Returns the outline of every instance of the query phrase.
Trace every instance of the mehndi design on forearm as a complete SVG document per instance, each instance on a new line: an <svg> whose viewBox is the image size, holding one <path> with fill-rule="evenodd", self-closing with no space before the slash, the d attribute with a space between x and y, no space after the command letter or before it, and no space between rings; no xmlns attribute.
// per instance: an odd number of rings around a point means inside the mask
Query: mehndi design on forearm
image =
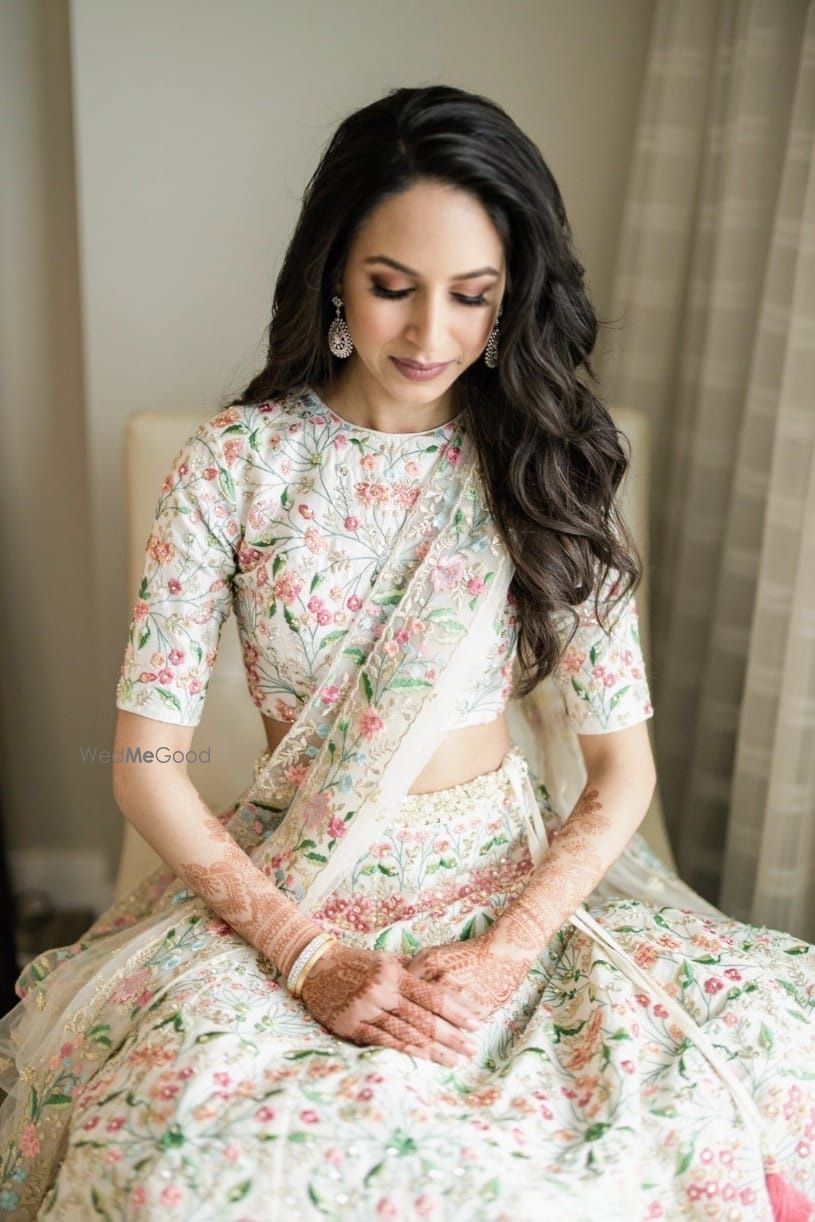
<svg viewBox="0 0 815 1222"><path fill-rule="evenodd" d="M493 953L516 964L529 963L541 952L551 938L602 878L609 864L597 843L611 825L611 815L602 808L599 791L586 785L570 815L522 892L507 908L485 936L492 945Z"/></svg>
<svg viewBox="0 0 815 1222"><path fill-rule="evenodd" d="M273 962L286 974L302 948L321 928L316 922L301 912L251 860L229 833L206 808L208 816L202 829L208 840L222 847L223 851L216 860L206 865L195 862L181 862L178 867L186 883L220 916L252 945Z"/></svg>

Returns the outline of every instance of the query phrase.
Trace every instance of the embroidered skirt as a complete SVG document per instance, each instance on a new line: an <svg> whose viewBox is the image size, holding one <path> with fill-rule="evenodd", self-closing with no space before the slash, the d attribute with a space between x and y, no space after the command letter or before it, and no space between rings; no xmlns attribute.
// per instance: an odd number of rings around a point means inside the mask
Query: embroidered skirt
<svg viewBox="0 0 815 1222"><path fill-rule="evenodd" d="M100 917L77 945L49 951L27 966L17 984L25 999L0 1024L1 1084L12 1093L0 1110L0 1216L75 1219L79 1217L266 1220L280 1218L508 1220L557 1216L571 1221L710 1218L749 1222L771 1218L756 1130L745 1122L733 1093L688 1031L690 1019L759 1113L789 1180L815 1198L815 948L782 933L684 907L610 894L607 883L586 904L597 930L615 939L611 949L570 921L549 941L511 1002L480 1027L476 1057L453 1069L389 1049L358 1046L331 1036L286 992L270 964L162 867ZM531 793L549 831L556 820L523 756L514 746L498 769L451 789L405 797L391 822L314 915L346 943L411 953L423 946L478 936L525 883L532 866L526 837ZM626 853L656 884L676 880L636 836Z"/></svg>

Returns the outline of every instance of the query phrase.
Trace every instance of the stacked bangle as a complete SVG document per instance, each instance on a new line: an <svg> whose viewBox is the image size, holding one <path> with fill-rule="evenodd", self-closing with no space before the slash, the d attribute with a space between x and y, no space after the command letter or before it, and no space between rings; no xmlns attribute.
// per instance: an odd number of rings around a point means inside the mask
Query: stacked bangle
<svg viewBox="0 0 815 1222"><path fill-rule="evenodd" d="M327 932L321 932L307 944L297 957L289 972L287 979L287 988L291 995L296 998L300 996L305 979L317 960L337 939Z"/></svg>

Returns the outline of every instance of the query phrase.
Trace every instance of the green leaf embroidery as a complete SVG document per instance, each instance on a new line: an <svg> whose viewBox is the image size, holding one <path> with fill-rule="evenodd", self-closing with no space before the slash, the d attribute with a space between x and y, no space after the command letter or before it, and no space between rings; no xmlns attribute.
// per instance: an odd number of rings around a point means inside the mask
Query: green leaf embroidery
<svg viewBox="0 0 815 1222"><path fill-rule="evenodd" d="M682 1175L689 1167L691 1163L693 1155L693 1147L691 1147L681 1155L676 1167L675 1176Z"/></svg>
<svg viewBox="0 0 815 1222"><path fill-rule="evenodd" d="M589 696L585 688L572 676L571 680L573 689L581 699L588 703L590 700Z"/></svg>
<svg viewBox="0 0 815 1222"><path fill-rule="evenodd" d="M178 699L170 692L162 688L155 688L164 703L169 705L180 712L181 710L181 705Z"/></svg>
<svg viewBox="0 0 815 1222"><path fill-rule="evenodd" d="M219 468L219 481L228 498L234 499L234 485L230 474L225 468Z"/></svg>
<svg viewBox="0 0 815 1222"><path fill-rule="evenodd" d="M495 1177L486 1183L481 1190L479 1195L487 1201L491 1202L497 1200L501 1187L501 1182L499 1177Z"/></svg>
<svg viewBox="0 0 815 1222"><path fill-rule="evenodd" d="M420 949L420 943L412 933L407 929L403 928L401 932L401 945L403 954L412 954L416 952Z"/></svg>
<svg viewBox="0 0 815 1222"><path fill-rule="evenodd" d="M553 1029L555 1036L555 1043L560 1043L562 1037L571 1037L580 1033L585 1024L585 1019L576 1026L569 1028L561 1026L557 1024L553 1024Z"/></svg>
<svg viewBox="0 0 815 1222"><path fill-rule="evenodd" d="M322 639L323 646L331 644L341 639L347 634L348 630L346 629L336 629L326 634Z"/></svg>
<svg viewBox="0 0 815 1222"><path fill-rule="evenodd" d="M613 710L622 698L630 689L630 683L618 690L612 698L609 704L609 711Z"/></svg>
<svg viewBox="0 0 815 1222"><path fill-rule="evenodd" d="M759 1035L759 1043L762 1048L767 1051L772 1051L775 1042L772 1032L766 1023L762 1022Z"/></svg>
<svg viewBox="0 0 815 1222"><path fill-rule="evenodd" d="M162 1136L158 1143L158 1147L162 1150L183 1145L185 1141L184 1135L178 1124L173 1124Z"/></svg>

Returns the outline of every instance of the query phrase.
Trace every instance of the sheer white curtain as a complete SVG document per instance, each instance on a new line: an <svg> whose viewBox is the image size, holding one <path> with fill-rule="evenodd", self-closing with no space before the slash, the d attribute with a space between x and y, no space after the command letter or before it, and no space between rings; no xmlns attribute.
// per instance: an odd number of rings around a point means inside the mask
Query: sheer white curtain
<svg viewBox="0 0 815 1222"><path fill-rule="evenodd" d="M652 590L652 684L656 714L654 729L661 795L680 874L697 890L734 916L815 939L815 238L815 5L804 0L657 0L612 302L613 342L600 369L608 399L646 409L653 423L653 474L649 576Z"/></svg>

